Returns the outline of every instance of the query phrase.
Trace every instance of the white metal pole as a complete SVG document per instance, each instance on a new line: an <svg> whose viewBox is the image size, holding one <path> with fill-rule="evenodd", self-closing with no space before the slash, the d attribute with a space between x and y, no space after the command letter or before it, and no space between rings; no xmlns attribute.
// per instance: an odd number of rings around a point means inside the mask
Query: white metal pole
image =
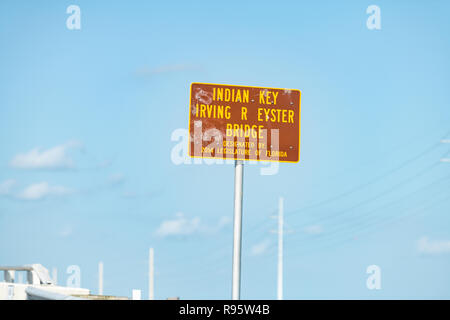
<svg viewBox="0 0 450 320"><path fill-rule="evenodd" d="M242 216L243 183L243 160L235 160L235 179L234 202L234 224L233 247L232 275L232 300L240 300L240 282L241 260Z"/></svg>
<svg viewBox="0 0 450 320"><path fill-rule="evenodd" d="M149 250L149 300L154 300L154 250L155 249L151 248Z"/></svg>
<svg viewBox="0 0 450 320"><path fill-rule="evenodd" d="M98 267L98 279L99 283L98 284L98 293L99 295L103 295L103 262L99 262Z"/></svg>
<svg viewBox="0 0 450 320"><path fill-rule="evenodd" d="M283 218L283 210L284 200L281 196L279 199L279 204L278 227L278 271L277 294L277 299L282 301L283 297L283 227L284 229L283 224L284 223Z"/></svg>

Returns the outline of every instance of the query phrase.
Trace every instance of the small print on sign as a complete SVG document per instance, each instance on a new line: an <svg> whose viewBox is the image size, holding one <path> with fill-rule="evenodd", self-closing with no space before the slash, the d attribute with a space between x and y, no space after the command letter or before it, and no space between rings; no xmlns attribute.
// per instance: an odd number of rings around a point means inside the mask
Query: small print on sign
<svg viewBox="0 0 450 320"><path fill-rule="evenodd" d="M245 160L289 162L298 162L300 151L300 106L301 94L300 90L241 86L198 83L192 83L190 93L189 138L189 156L194 157Z"/></svg>

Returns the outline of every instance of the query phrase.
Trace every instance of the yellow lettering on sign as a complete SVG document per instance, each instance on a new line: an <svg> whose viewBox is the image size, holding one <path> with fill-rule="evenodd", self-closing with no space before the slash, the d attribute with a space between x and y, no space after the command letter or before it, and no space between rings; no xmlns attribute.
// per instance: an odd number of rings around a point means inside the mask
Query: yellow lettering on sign
<svg viewBox="0 0 450 320"><path fill-rule="evenodd" d="M239 137L240 129L240 128L239 124L234 124L233 129L233 134L235 137Z"/></svg>
<svg viewBox="0 0 450 320"><path fill-rule="evenodd" d="M280 114L282 110L281 109L277 109L277 122L281 122Z"/></svg>
<svg viewBox="0 0 450 320"><path fill-rule="evenodd" d="M196 108L195 116L200 118L204 118L229 119L231 118L231 107L229 106L217 105L212 105L198 104L197 103Z"/></svg>
<svg viewBox="0 0 450 320"><path fill-rule="evenodd" d="M207 105L207 113L209 118L211 118L212 115L213 105Z"/></svg>
<svg viewBox="0 0 450 320"><path fill-rule="evenodd" d="M271 91L265 90L260 90L259 93L259 103L262 104L272 104L276 105L277 101L278 92Z"/></svg>
<svg viewBox="0 0 450 320"><path fill-rule="evenodd" d="M231 110L230 106L226 106L225 109L225 117L226 119L230 119L231 115L230 108Z"/></svg>
<svg viewBox="0 0 450 320"><path fill-rule="evenodd" d="M258 121L263 121L265 120L261 118L262 114L262 113L260 112L265 110L262 108L258 108Z"/></svg>
<svg viewBox="0 0 450 320"><path fill-rule="evenodd" d="M224 106L218 106L217 114L217 118L219 118L219 119L223 118L224 114Z"/></svg>
<svg viewBox="0 0 450 320"><path fill-rule="evenodd" d="M272 122L276 122L276 117L275 112L276 114L276 109L270 109L271 115L272 116L271 119Z"/></svg>
<svg viewBox="0 0 450 320"><path fill-rule="evenodd" d="M255 125L241 124L235 124L227 123L226 126L226 136L229 137L235 137L242 138L240 137L250 138L248 137L257 138L259 135L259 138L263 138L262 133L264 126L260 125L260 126ZM236 143L239 144L234 146L248 148L249 146L247 142L246 141L244 146L239 142ZM231 143L227 146L232 146L233 142L229 142ZM223 145L226 145L225 141ZM253 147L255 146L251 146L249 147Z"/></svg>
<svg viewBox="0 0 450 320"><path fill-rule="evenodd" d="M295 111L291 110L272 108L258 108L257 111L257 120L260 122L275 122L290 123L294 123L294 112Z"/></svg>
<svg viewBox="0 0 450 320"><path fill-rule="evenodd" d="M233 101L237 102L241 102L241 95L240 90L237 90L235 100ZM234 88L233 91L234 93Z"/></svg>
<svg viewBox="0 0 450 320"><path fill-rule="evenodd" d="M245 107L241 107L241 120L247 120L247 108Z"/></svg>
<svg viewBox="0 0 450 320"><path fill-rule="evenodd" d="M249 101L249 90L243 90L243 101L244 103L248 103Z"/></svg>
<svg viewBox="0 0 450 320"><path fill-rule="evenodd" d="M265 104L265 100L264 91L260 91L259 94L259 103Z"/></svg>
<svg viewBox="0 0 450 320"><path fill-rule="evenodd" d="M223 101L223 88L217 88L217 101Z"/></svg>
<svg viewBox="0 0 450 320"><path fill-rule="evenodd" d="M206 117L205 113L206 109L206 106L203 104L201 104L200 107L200 117Z"/></svg>
<svg viewBox="0 0 450 320"><path fill-rule="evenodd" d="M228 123L227 122L226 129L226 136L232 136L233 134L232 128L232 124Z"/></svg>
<svg viewBox="0 0 450 320"><path fill-rule="evenodd" d="M278 92L272 92L273 97L273 101L274 105L276 105L276 101L278 94Z"/></svg>
<svg viewBox="0 0 450 320"><path fill-rule="evenodd" d="M226 88L225 91L225 96L224 98L226 102L229 102L231 97L231 94L230 89Z"/></svg>
<svg viewBox="0 0 450 320"><path fill-rule="evenodd" d="M263 125L259 125L258 127L259 139L263 139L264 138L263 135L262 136L264 126Z"/></svg>
<svg viewBox="0 0 450 320"><path fill-rule="evenodd" d="M289 118L288 122L290 123L294 123L294 112L293 110L289 110L289 113L288 120Z"/></svg>
<svg viewBox="0 0 450 320"><path fill-rule="evenodd" d="M214 86L213 91L213 101L217 101L234 102L248 103L249 101L249 90L247 89L239 89L231 88L233 89L225 88L215 88Z"/></svg>

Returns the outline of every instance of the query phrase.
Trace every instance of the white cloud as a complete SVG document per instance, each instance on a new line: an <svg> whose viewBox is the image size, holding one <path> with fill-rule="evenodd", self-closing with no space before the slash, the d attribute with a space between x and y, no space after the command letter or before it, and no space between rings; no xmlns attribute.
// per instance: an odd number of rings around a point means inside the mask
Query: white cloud
<svg viewBox="0 0 450 320"><path fill-rule="evenodd" d="M323 233L324 230L323 230L322 226L318 225L312 225L304 228L304 232L311 235L317 235Z"/></svg>
<svg viewBox="0 0 450 320"><path fill-rule="evenodd" d="M25 188L22 192L18 194L18 198L25 200L38 200L43 199L48 197L68 195L73 192L69 189L61 186L51 186L46 182L42 182L40 183L32 184Z"/></svg>
<svg viewBox="0 0 450 320"><path fill-rule="evenodd" d="M213 234L218 232L224 227L230 223L230 219L227 217L221 217L216 225L206 225L202 223L200 217L196 217L188 218L182 213L177 213L176 217L172 219L163 221L156 231L154 235L161 237L173 236L199 234Z"/></svg>
<svg viewBox="0 0 450 320"><path fill-rule="evenodd" d="M262 255L262 254L266 252L269 247L270 243L271 242L267 239L259 243L252 246L250 254L254 256Z"/></svg>
<svg viewBox="0 0 450 320"><path fill-rule="evenodd" d="M419 239L418 244L418 250L420 253L434 255L449 253L450 253L450 240L430 240L426 237L423 237Z"/></svg>
<svg viewBox="0 0 450 320"><path fill-rule="evenodd" d="M156 235L161 237L177 235L187 235L192 234L200 230L200 217L195 217L191 219L186 218L182 213L178 213L175 219L163 221L157 230Z"/></svg>
<svg viewBox="0 0 450 320"><path fill-rule="evenodd" d="M65 169L74 167L74 163L68 154L68 150L73 148L80 147L81 143L75 141L71 141L66 143L46 150L42 150L38 147L33 149L26 153L18 154L10 161L10 165L15 168L28 169Z"/></svg>
<svg viewBox="0 0 450 320"><path fill-rule="evenodd" d="M0 184L0 195L2 195L6 196L11 194L12 187L16 184L16 181L13 179L8 179L10 180L6 180L1 183Z"/></svg>

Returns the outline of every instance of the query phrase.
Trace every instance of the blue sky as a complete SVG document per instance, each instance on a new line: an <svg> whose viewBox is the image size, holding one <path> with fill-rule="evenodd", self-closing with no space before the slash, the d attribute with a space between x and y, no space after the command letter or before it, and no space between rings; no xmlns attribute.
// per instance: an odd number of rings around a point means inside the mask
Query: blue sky
<svg viewBox="0 0 450 320"><path fill-rule="evenodd" d="M450 139L449 76L449 3L444 1L314 1L244 1L134 1L1 1L0 14L0 266L40 263L49 268L57 267L59 283L65 284L67 267L75 264L81 267L81 285L97 292L97 262L104 261L104 293L131 296L131 289L141 289L147 297L148 248L155 248L156 279L155 298L228 299L231 295L231 255L233 200L233 165L175 164L172 160L173 149L181 142L170 139L176 130L187 129L189 88L192 81L300 89L302 93L301 160L296 164L281 164L276 175L260 175L265 164L245 165L242 276L242 299L272 299L276 297L276 235L269 231L275 229L278 197L285 199L285 299L335 298L339 299L450 298L450 216L450 164L442 161L450 146L440 140ZM366 289L366 267L374 264L380 266L382 290ZM381 8L381 30L368 30L366 8L373 3ZM81 8L81 30L68 30L66 7L74 4Z"/></svg>

